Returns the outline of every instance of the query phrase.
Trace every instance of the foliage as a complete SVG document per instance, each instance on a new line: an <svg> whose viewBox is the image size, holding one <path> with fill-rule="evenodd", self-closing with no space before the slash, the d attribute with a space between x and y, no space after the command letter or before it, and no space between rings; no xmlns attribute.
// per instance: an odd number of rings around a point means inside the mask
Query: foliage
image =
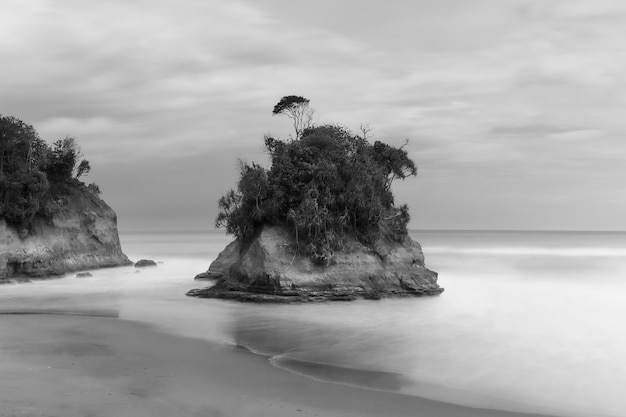
<svg viewBox="0 0 626 417"><path fill-rule="evenodd" d="M101 195L101 191L99 187L96 183L91 183L87 185L87 189L93 193L97 195Z"/></svg>
<svg viewBox="0 0 626 417"><path fill-rule="evenodd" d="M261 223L265 220L266 212L265 201L269 191L269 185L266 170L254 163L250 165L241 162L241 177L238 183L238 192L231 190L218 201L220 212L216 220L217 227L225 227L228 233L246 238L251 237L255 230L255 226Z"/></svg>
<svg viewBox="0 0 626 417"><path fill-rule="evenodd" d="M309 104L310 100L300 96L291 95L282 97L280 101L274 106L273 115L278 115L283 114L292 119L294 124L294 128L296 135L296 139L299 139L305 129L311 126L314 110L309 108Z"/></svg>
<svg viewBox="0 0 626 417"><path fill-rule="evenodd" d="M0 173L9 174L20 169L23 165L32 166L32 145L40 140L36 132L33 127L12 116L4 116L0 115Z"/></svg>
<svg viewBox="0 0 626 417"><path fill-rule="evenodd" d="M7 175L0 174L0 195L2 199L0 206L0 217L4 217L9 223L23 225L31 221L33 217L43 209L48 192L49 184L45 175L40 171L32 169L30 170L25 166Z"/></svg>
<svg viewBox="0 0 626 417"><path fill-rule="evenodd" d="M353 134L345 128L337 125L304 128L301 138L287 142L270 137L265 137L265 146L271 157L271 169L265 169L257 164L241 164L241 174L236 190L231 190L219 200L220 212L216 220L217 226L245 241L251 238L261 224L287 224L293 232L298 248L318 263L325 264L331 261L333 252L341 247L346 238L350 237L366 244L371 243L381 236L382 225L395 238L400 239L407 233L406 226L409 220L408 207L395 207L391 187L393 180L417 174L416 167L403 148L397 148L377 141L372 145L365 138Z"/></svg>
<svg viewBox="0 0 626 417"><path fill-rule="evenodd" d="M28 228L34 216L49 214L46 207L73 187L85 186L77 179L90 171L89 162L83 159L75 140L69 137L57 141L51 146L41 139L33 127L14 117L0 115L0 217L21 228Z"/></svg>

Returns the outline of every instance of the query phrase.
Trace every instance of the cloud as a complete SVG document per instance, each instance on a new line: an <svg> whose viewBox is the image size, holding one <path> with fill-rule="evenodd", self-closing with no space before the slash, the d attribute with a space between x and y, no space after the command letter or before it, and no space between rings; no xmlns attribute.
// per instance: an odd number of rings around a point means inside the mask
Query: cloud
<svg viewBox="0 0 626 417"><path fill-rule="evenodd" d="M496 126L491 129L491 133L505 135L536 135L555 134L559 134L574 130L570 127L541 124L528 124L524 125L510 125Z"/></svg>
<svg viewBox="0 0 626 417"><path fill-rule="evenodd" d="M112 174L119 162L138 167L185 164L198 167L198 159L211 157L212 167L202 174L218 178L224 165L214 161L259 158L264 133L285 138L291 133L289 120L271 115L271 109L281 96L295 93L310 98L320 122L337 122L356 130L361 123L369 123L376 138L398 145L410 138L409 151L434 183L446 183L450 190L438 192L445 205L459 189L453 181L461 176L474 179L497 178L484 188L476 187L476 199L491 193L505 197L511 182L533 184L519 187L527 195L549 195L548 187L570 187L570 183L589 183L608 195L620 176L620 155L626 154L622 141L626 128L622 111L625 99L626 52L622 45L626 32L623 1L467 0L369 2L321 0L317 2L251 1L128 1L116 0L95 4L74 0L59 2L6 0L0 20L0 52L3 58L3 76L0 80L0 113L14 115L34 125L46 139L53 140L66 135L76 136L95 171ZM150 181L166 182L165 173L151 168ZM556 181L541 185L541 176ZM102 175L99 180L114 188ZM127 195L122 183L119 194ZM212 200L218 191L209 190Z"/></svg>

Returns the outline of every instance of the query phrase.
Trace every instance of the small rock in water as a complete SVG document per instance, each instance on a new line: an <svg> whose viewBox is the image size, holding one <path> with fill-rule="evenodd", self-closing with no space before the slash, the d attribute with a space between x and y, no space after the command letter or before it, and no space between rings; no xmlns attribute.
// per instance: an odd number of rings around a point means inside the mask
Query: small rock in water
<svg viewBox="0 0 626 417"><path fill-rule="evenodd" d="M151 260L142 259L135 263L135 267L144 267L157 266L157 264L155 261Z"/></svg>
<svg viewBox="0 0 626 417"><path fill-rule="evenodd" d="M76 275L77 278L89 277L92 277L93 275L89 272L81 272Z"/></svg>

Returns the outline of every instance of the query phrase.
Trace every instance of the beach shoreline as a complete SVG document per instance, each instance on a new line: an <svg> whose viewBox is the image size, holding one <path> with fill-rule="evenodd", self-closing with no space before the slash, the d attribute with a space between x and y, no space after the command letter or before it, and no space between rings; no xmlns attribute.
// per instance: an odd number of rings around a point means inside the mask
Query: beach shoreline
<svg viewBox="0 0 626 417"><path fill-rule="evenodd" d="M0 371L4 381L0 388L0 416L57 416L61 417L122 415L131 417L186 416L329 416L456 416L515 417L540 415L467 407L390 392L371 390L340 384L318 381L271 366L267 358L235 347L219 346L202 340L165 333L149 325L108 316L58 315L54 314L0 314Z"/></svg>

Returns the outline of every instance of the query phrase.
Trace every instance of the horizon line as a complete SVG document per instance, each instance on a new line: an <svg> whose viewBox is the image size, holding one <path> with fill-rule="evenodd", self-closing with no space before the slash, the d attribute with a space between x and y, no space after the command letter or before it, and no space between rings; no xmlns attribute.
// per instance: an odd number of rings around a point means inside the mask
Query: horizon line
<svg viewBox="0 0 626 417"><path fill-rule="evenodd" d="M508 232L521 233L604 233L626 233L626 230L589 229L450 229L428 228L409 228L408 232L474 232L478 233L491 232L500 232L504 233ZM126 230L118 228L118 233L139 234L147 234L170 233L178 234L191 233L196 234L221 232L226 235L226 230L212 228L202 229L188 229L184 228L178 229L130 229Z"/></svg>

